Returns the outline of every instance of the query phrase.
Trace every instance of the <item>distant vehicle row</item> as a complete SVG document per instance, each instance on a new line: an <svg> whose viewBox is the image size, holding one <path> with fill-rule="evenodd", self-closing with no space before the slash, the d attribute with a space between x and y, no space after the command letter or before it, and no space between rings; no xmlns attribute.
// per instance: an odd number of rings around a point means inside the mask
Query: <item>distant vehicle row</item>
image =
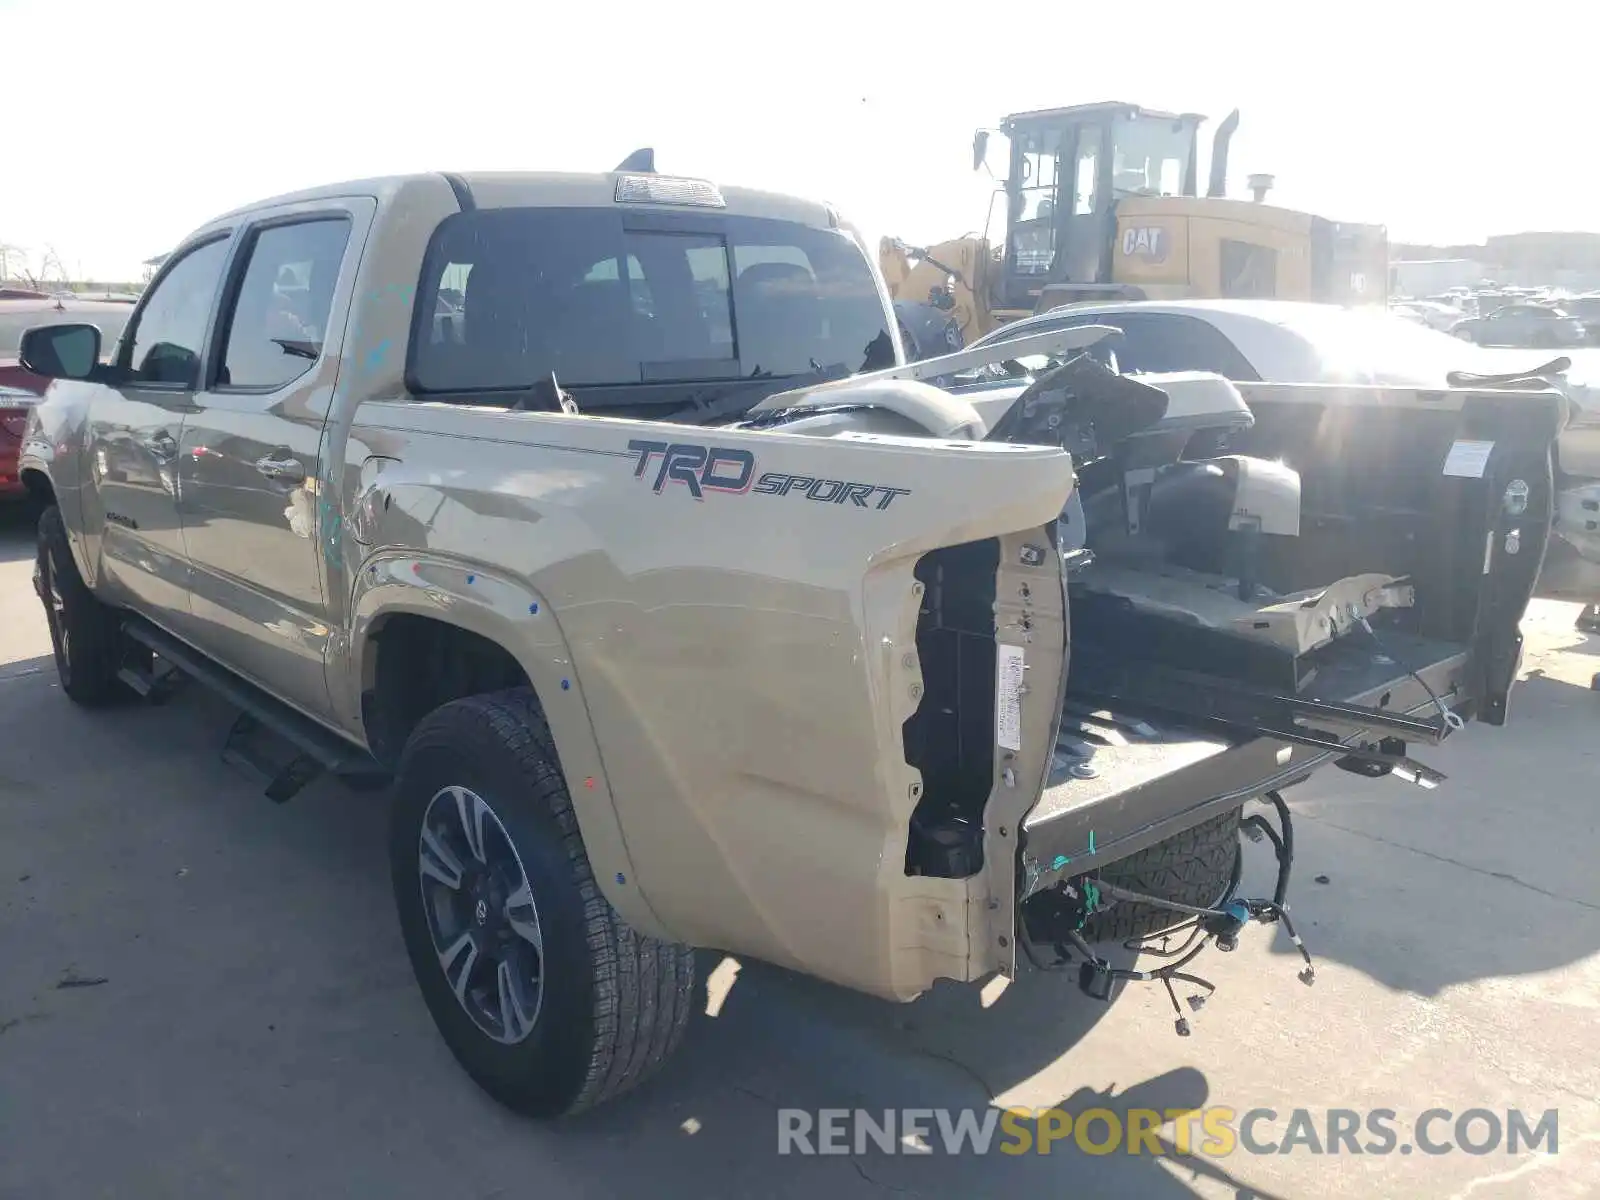
<svg viewBox="0 0 1600 1200"><path fill-rule="evenodd" d="M1600 344L1600 294L1557 299L1499 292L1423 299L1399 299L1391 302L1389 311L1418 325L1451 334L1463 340L1489 346L1561 348Z"/></svg>

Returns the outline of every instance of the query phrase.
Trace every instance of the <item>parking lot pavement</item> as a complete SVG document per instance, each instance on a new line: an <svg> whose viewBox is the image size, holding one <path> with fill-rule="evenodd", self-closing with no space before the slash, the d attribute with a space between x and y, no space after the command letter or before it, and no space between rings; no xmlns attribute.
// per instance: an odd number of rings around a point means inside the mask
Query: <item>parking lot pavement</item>
<svg viewBox="0 0 1600 1200"><path fill-rule="evenodd" d="M1006 988L941 987L911 1006L891 1006L753 964L704 955L709 1008L663 1075L624 1102L551 1127L515 1119L481 1096L452 1063L416 995L390 910L381 798L325 783L277 808L217 757L232 714L195 689L162 706L86 715L59 693L40 611L28 588L32 539L14 523L0 537L0 1197L404 1197L817 1196L1393 1196L1570 1198L1600 1194L1600 804L1600 694L1588 691L1600 644L1570 632L1576 603L1539 602L1529 620L1528 674L1508 729L1478 727L1424 758L1452 776L1437 792L1328 771L1293 794L1299 849L1294 913L1320 964L1315 988L1301 986L1286 938L1250 928L1236 953L1202 960L1219 990L1187 1040L1176 1037L1163 993L1134 988L1108 1010L1080 997L1069 978L1030 972ZM1294 1109L1395 1109L1401 1131L1427 1108L1559 1111L1558 1153L1328 1154L1178 1153L1169 1127L1165 1155L1083 1152L1068 1137L1046 1154L777 1156L778 1108L995 1106L1275 1109L1256 1139L1276 1142Z"/></svg>

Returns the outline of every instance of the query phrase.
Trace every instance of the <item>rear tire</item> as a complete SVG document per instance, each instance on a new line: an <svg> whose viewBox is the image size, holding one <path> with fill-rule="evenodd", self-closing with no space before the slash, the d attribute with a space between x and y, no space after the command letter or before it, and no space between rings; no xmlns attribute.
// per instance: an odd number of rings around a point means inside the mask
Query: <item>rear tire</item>
<svg viewBox="0 0 1600 1200"><path fill-rule="evenodd" d="M391 871L401 930L421 992L442 1037L461 1066L491 1096L516 1111L539 1118L572 1114L617 1097L653 1074L680 1043L693 1007L695 967L691 948L644 937L627 926L597 887L543 714L531 689L517 689L450 702L422 719L405 746L397 776L390 840Z"/></svg>
<svg viewBox="0 0 1600 1200"><path fill-rule="evenodd" d="M1212 906L1228 888L1240 848L1240 822L1242 809L1235 808L1097 872L1099 879L1149 896L1197 907ZM1089 942L1113 942L1146 936L1187 918L1183 914L1148 904L1118 901L1110 908L1090 917L1082 933Z"/></svg>
<svg viewBox="0 0 1600 1200"><path fill-rule="evenodd" d="M71 700L85 707L103 707L133 694L117 677L122 664L123 641L118 612L95 598L77 569L60 509L53 505L45 508L38 522L35 588L44 606L61 687Z"/></svg>

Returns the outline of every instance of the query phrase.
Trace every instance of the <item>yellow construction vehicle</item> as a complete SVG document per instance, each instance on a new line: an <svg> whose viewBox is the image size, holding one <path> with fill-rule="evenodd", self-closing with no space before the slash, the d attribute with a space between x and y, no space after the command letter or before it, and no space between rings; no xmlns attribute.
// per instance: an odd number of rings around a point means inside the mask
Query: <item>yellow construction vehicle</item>
<svg viewBox="0 0 1600 1200"><path fill-rule="evenodd" d="M1273 177L1250 175L1251 200L1225 198L1228 146L1240 118L1236 109L1220 124L1214 139L1205 194L1198 190L1200 114L1159 112L1124 103L1097 103L1008 115L998 128L1009 143L1009 167L1003 183L1007 217L1004 245L993 247L986 236L970 235L922 249L888 237L880 244L880 259L911 352L923 356L973 339L1007 320L1064 304L1121 298L1268 297L1350 303L1384 303L1388 293L1388 240L1383 226L1345 223L1263 203ZM987 164L989 130L974 137L974 170Z"/></svg>

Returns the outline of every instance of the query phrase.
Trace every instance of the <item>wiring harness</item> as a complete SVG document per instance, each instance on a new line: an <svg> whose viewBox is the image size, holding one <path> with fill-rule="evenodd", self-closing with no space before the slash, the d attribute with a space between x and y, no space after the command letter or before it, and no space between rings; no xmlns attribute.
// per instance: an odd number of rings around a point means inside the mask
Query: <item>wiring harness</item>
<svg viewBox="0 0 1600 1200"><path fill-rule="evenodd" d="M1161 982L1176 1014L1175 1027L1178 1036L1189 1036L1192 1030L1176 991L1179 982L1203 989L1187 996L1188 1009L1197 1013L1216 989L1213 983L1186 969L1212 944L1225 953L1236 948L1238 935L1247 923L1281 924L1305 962L1297 977L1308 986L1315 983L1315 967L1291 920L1287 900L1294 853L1293 828L1289 808L1278 791L1268 791L1263 798L1277 811L1278 827L1260 813L1242 819L1240 828L1254 841L1268 840L1273 847L1278 869L1271 899L1237 899L1242 873L1242 845L1236 854L1230 880L1222 896L1211 907L1198 907L1139 893L1093 876L1059 884L1050 894L1053 960L1044 960L1025 920L1019 923L1021 947L1032 965L1043 970L1061 970L1077 964L1079 989L1096 1000L1109 1001L1123 982ZM1173 912L1183 919L1159 932L1126 940L1124 948L1168 961L1150 970L1118 968L1097 954L1081 932L1091 916L1118 901L1140 903Z"/></svg>

